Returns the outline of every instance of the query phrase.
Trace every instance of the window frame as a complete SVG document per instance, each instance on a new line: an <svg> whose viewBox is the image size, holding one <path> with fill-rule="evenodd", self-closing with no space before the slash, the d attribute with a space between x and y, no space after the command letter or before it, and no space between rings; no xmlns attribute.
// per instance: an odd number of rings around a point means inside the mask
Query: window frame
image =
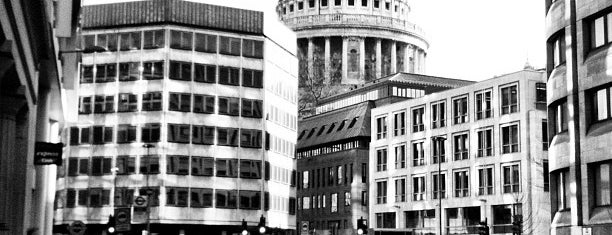
<svg viewBox="0 0 612 235"><path fill-rule="evenodd" d="M518 121L516 122L500 124L500 134L501 150L501 154L506 154L517 153L521 151L521 137L520 124ZM516 128L516 135L511 135L514 133L512 128ZM506 137L506 131L510 131L510 136ZM515 142L513 142L513 136L516 137ZM506 142L506 138L508 141L510 142Z"/></svg>
<svg viewBox="0 0 612 235"><path fill-rule="evenodd" d="M452 104L453 125L457 125L466 123L470 122L469 117L469 99L468 94L464 94L456 97L451 98Z"/></svg>
<svg viewBox="0 0 612 235"><path fill-rule="evenodd" d="M477 120L481 120L493 117L493 109L492 104L493 96L493 92L491 88L486 89L475 92L474 96L475 104L475 119ZM486 105L487 109L482 108ZM488 95L488 101L487 98L487 93Z"/></svg>
<svg viewBox="0 0 612 235"><path fill-rule="evenodd" d="M441 101L432 102L431 105L432 128L433 129L441 128L446 126L446 100L439 100Z"/></svg>
<svg viewBox="0 0 612 235"><path fill-rule="evenodd" d="M425 106L417 106L419 107L414 107L411 109L412 131L413 133L420 132L424 131L425 129L425 117L424 119L425 111Z"/></svg>
<svg viewBox="0 0 612 235"><path fill-rule="evenodd" d="M521 85L517 82L513 83L512 83L504 85L499 87L500 105L500 115L504 115L509 114L520 112L520 101L519 96L520 98L519 90L520 92L519 85ZM509 93L507 93L511 96L504 98L504 91L505 89L509 89ZM513 103L512 94L513 90L511 89L514 88L514 92L516 93L514 102L515 101L517 103ZM504 106L504 102L508 102L508 104ZM513 110L513 107L516 107L516 110Z"/></svg>

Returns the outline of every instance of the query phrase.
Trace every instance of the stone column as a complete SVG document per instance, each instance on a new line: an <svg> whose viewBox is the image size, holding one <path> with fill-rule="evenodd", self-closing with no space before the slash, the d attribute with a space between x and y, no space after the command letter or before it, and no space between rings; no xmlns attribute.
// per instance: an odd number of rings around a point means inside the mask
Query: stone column
<svg viewBox="0 0 612 235"><path fill-rule="evenodd" d="M363 38L360 38L359 51L359 75L361 76L359 76L362 80L360 81L365 81L365 62L366 64L365 58L366 54L365 49L365 37L361 37Z"/></svg>
<svg viewBox="0 0 612 235"><path fill-rule="evenodd" d="M426 57L427 55L425 51L423 50L422 66L422 69L421 74L425 74L426 72Z"/></svg>
<svg viewBox="0 0 612 235"><path fill-rule="evenodd" d="M330 39L329 37L325 37L324 56L324 73L326 84L330 84L330 76L331 60L330 43Z"/></svg>
<svg viewBox="0 0 612 235"><path fill-rule="evenodd" d="M403 72L409 73L410 71L410 67L409 69L410 63L410 54L411 46L410 44L406 44L405 46L404 53L404 63Z"/></svg>
<svg viewBox="0 0 612 235"><path fill-rule="evenodd" d="M391 64L390 69L391 67L391 74L393 74L397 72L397 54L396 49L397 51L397 45L395 40L392 40L391 45Z"/></svg>
<svg viewBox="0 0 612 235"><path fill-rule="evenodd" d="M308 38L307 58L308 74L309 78L311 78L314 74L314 51L314 47L313 38L311 37Z"/></svg>
<svg viewBox="0 0 612 235"><path fill-rule="evenodd" d="M375 79L382 77L382 43L380 38L377 38L376 41L376 77Z"/></svg>
<svg viewBox="0 0 612 235"><path fill-rule="evenodd" d="M423 69L424 55L423 50L419 49L418 51L419 63L419 74L422 74L423 73Z"/></svg>
<svg viewBox="0 0 612 235"><path fill-rule="evenodd" d="M343 35L342 40L342 83L346 82L346 81L348 78L348 37L344 37Z"/></svg>
<svg viewBox="0 0 612 235"><path fill-rule="evenodd" d="M412 52L413 63L413 67L412 69L413 73L418 73L418 65L419 61L418 56L418 49L417 47L413 47Z"/></svg>
<svg viewBox="0 0 612 235"><path fill-rule="evenodd" d="M49 171L49 167L45 165L36 165L35 168L36 172L35 183L35 188L33 192L33 196L35 201L34 206L35 216L36 214L35 220L40 230L40 234L51 234L51 230L47 233L47 224L52 223L52 221L46 221L47 207L47 199L50 192L50 188L48 176ZM45 142L49 142L49 131L50 127L49 122L49 114L48 110L49 104L49 89L40 86L37 105L36 122L36 141Z"/></svg>

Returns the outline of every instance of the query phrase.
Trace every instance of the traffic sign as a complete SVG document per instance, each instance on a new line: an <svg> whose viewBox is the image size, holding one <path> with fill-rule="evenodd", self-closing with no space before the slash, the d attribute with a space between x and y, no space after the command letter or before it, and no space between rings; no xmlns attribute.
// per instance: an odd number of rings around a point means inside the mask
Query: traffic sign
<svg viewBox="0 0 612 235"><path fill-rule="evenodd" d="M84 234L86 230L86 226L82 221L78 220L75 220L77 221L73 221L68 227L68 230L71 235L82 235Z"/></svg>
<svg viewBox="0 0 612 235"><path fill-rule="evenodd" d="M131 208L115 208L115 217L116 225L115 223L116 231L121 232L130 231L131 219Z"/></svg>
<svg viewBox="0 0 612 235"><path fill-rule="evenodd" d="M134 206L137 207L147 207L148 201L148 200L147 196L136 196L134 200Z"/></svg>

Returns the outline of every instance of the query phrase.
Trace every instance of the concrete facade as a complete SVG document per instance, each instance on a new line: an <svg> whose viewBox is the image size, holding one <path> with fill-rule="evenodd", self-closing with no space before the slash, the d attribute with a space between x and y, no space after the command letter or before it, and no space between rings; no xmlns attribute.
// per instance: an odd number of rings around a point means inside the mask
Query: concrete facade
<svg viewBox="0 0 612 235"><path fill-rule="evenodd" d="M612 214L609 170L612 148L612 137L610 113L612 100L610 96L612 83L611 68L609 64L612 54L610 50L612 18L612 2L603 0L576 1L572 0L546 1L547 72L548 81L547 85L548 93L547 101L549 113L550 159L551 195L551 234L612 234Z"/></svg>
<svg viewBox="0 0 612 235"><path fill-rule="evenodd" d="M548 162L545 131L547 117L545 103L545 83L543 72L527 69L458 88L439 92L373 109L371 121L372 128L369 163L371 167L369 173L369 226L378 234L402 234L408 232L415 234L439 234L440 222L443 234L478 234L478 223L486 220L492 234L512 234L512 221L519 215L523 220L522 234L546 234L549 228L548 183L545 172ZM439 171L444 177L438 182ZM445 138L433 141L432 137Z"/></svg>

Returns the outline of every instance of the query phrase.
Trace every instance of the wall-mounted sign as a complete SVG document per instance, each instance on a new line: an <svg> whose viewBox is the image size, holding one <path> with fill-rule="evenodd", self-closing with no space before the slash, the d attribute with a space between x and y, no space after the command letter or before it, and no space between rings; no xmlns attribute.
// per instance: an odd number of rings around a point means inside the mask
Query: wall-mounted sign
<svg viewBox="0 0 612 235"><path fill-rule="evenodd" d="M46 165L55 164L59 166L62 165L62 161L63 143L55 143L39 142L35 142L34 165Z"/></svg>

